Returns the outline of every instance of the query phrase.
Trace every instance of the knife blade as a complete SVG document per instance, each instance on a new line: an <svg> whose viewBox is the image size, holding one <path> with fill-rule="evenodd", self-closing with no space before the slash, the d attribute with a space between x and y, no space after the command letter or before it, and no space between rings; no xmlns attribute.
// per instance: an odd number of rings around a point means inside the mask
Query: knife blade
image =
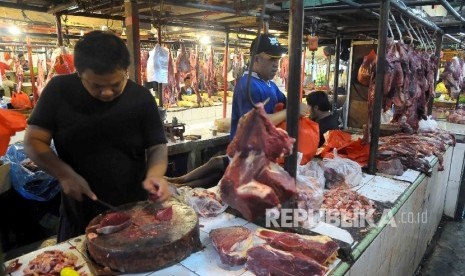
<svg viewBox="0 0 465 276"><path fill-rule="evenodd" d="M104 206L114 211L118 211L118 208L106 202L99 199L97 199L96 202L97 202L103 206Z"/></svg>

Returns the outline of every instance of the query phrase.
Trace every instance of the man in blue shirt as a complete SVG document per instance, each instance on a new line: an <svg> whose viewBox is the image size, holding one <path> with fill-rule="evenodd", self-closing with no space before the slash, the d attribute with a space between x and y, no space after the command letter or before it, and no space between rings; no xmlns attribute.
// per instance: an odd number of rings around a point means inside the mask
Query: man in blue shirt
<svg viewBox="0 0 465 276"><path fill-rule="evenodd" d="M264 107L268 115L271 122L276 125L286 120L286 109L274 113L276 104L281 103L285 105L286 101L285 95L281 92L277 86L272 80L275 76L279 67L279 60L288 50L281 46L277 38L271 35L265 34L260 37L259 41L256 37L252 42L250 50L252 51L258 42L256 54L253 61L250 88L251 97L254 104L267 101ZM169 182L192 187L196 187L201 186L207 188L216 185L223 175L229 163L229 157L226 155L212 157L208 162L183 176L172 178L166 178ZM247 70L238 81L235 88L233 98L230 140L232 140L236 132L239 119L248 112L254 108L249 99L247 88L247 78L248 74ZM302 117L308 115L308 107L305 103L301 103L300 108L300 113Z"/></svg>
<svg viewBox="0 0 465 276"><path fill-rule="evenodd" d="M275 76L279 67L279 61L283 55L287 52L286 48L282 47L276 37L266 34L260 37L259 41L256 37L252 42L250 50L252 51L258 42L257 51L253 61L252 70L252 74L250 82L250 94L254 104L267 101L264 107L266 112L269 116L270 121L275 125L283 122L286 118L286 109L274 113L276 104L281 103L286 104L286 100L285 95L281 92L277 86L272 80ZM234 91L232 109L230 140L234 138L239 120L242 116L251 110L253 106L249 99L247 84L247 80L249 72L246 71L242 77L238 81ZM302 116L306 115L308 108L304 103L301 103L300 112Z"/></svg>

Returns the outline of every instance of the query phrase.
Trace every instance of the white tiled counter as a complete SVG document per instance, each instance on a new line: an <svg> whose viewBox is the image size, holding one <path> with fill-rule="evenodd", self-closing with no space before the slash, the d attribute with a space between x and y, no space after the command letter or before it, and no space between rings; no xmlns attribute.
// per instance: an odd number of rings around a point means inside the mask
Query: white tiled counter
<svg viewBox="0 0 465 276"><path fill-rule="evenodd" d="M373 200L384 201L392 205L390 212L377 223L377 227L369 229L369 233L361 240L357 240L347 230L322 222L311 230L316 233L326 235L336 240L346 243L352 248L351 257L356 261L352 264L337 259L329 268L327 275L351 275L356 276L371 275L411 275L420 261L438 225L441 218L446 190L446 186L442 183L448 177L453 148L449 148L444 157L446 171L438 172L437 158L433 159L434 167L431 178L413 171L406 171L400 180L387 177L364 174L360 185L353 189ZM200 251L193 254L179 263L159 271L139 274L137 275L175 275L226 276L230 275L239 276L248 276L253 274L246 270L244 266L227 267L222 265L218 255L213 247L208 234L213 229L230 226L244 226L254 231L259 226L227 213L223 213L215 218L199 218L201 243L205 247ZM72 246L56 245L60 248L69 248L76 251L84 261L84 271L88 271L89 267L83 243L84 235L66 242ZM409 214L420 214L419 223L411 223L404 221L410 219ZM27 263L33 256L37 255L37 251L20 257L20 262ZM390 223L389 216L393 217L395 224Z"/></svg>

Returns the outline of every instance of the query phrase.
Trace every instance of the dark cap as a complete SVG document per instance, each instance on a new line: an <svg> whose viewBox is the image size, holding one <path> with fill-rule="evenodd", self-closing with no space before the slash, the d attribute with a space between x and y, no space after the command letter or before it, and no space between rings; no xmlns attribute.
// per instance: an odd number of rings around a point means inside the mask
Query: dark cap
<svg viewBox="0 0 465 276"><path fill-rule="evenodd" d="M256 53L257 54L259 54L263 52L272 57L279 58L281 58L282 54L283 54L287 53L287 49L280 44L277 38L271 35L267 34L260 35L260 39ZM250 50L252 52L258 40L258 37L253 40Z"/></svg>

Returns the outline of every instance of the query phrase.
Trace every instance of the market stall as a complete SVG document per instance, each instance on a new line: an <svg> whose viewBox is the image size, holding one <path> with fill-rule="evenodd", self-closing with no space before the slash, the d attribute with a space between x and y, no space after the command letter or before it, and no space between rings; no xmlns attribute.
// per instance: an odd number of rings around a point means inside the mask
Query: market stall
<svg viewBox="0 0 465 276"><path fill-rule="evenodd" d="M442 29L395 1L358 4L344 0L345 5L304 5L301 0L284 3L273 1L272 7L266 8L257 3L251 6L231 8L194 2L179 4L162 0L157 7L148 3L138 6L134 1L124 2L125 17L104 3L101 14L92 12L95 7L77 7L57 6L53 10L62 15L88 15L117 20L126 19L129 43L135 64L131 69L131 78L143 80L138 70L139 61L147 76L160 68L149 68L150 57L139 50L138 23L150 23L154 38L146 48L166 57L166 68L154 78L158 85L150 87L160 106L168 147L172 175L180 175L199 167L215 154L229 152L231 162L218 186L207 189L174 188L173 199L162 204L147 201L120 206L96 217L88 226L85 234L56 245L34 251L4 263L11 276L35 271L50 258L60 258L60 262L46 268L60 272L64 265L82 275L103 275L109 273L173 274L180 275L264 275L290 269L293 275L409 275L414 273L444 214L455 217L462 215L464 201L463 144L460 129L450 124L440 124L441 130L430 125L413 127L420 119L415 112L426 107L436 80L435 59L439 54ZM247 46L234 48L234 55L227 54L231 44L239 45L256 34L245 27L256 27L257 18L265 31L278 30L278 36L289 31L289 54L287 64L281 63L283 89L287 90L287 133L274 128L258 108L248 115L249 121L230 142L228 131L218 132L219 120L230 116L228 71L237 77L244 68ZM306 71L312 82L333 87L333 112L345 104L348 122L354 135L340 131L330 132L325 144L319 151L319 157L301 166L297 152L291 146L308 137L299 137L298 110L305 84ZM413 57L428 55L428 68L421 72L427 84L408 100L414 103L414 111L398 91L390 90L405 84L384 86L391 67L400 68L405 79L411 77L403 65L412 66L413 62L388 59L399 54L390 51L404 46ZM402 108L400 114L412 120L406 123L416 131L403 134L398 128L387 135L380 135L382 109ZM366 27L349 31L358 21L343 27L330 29L332 16L347 8L352 12L369 17ZM187 24L196 24L199 28L221 33L215 44L203 45L189 35L179 38L186 29L168 30L168 26L188 28ZM309 62L303 35L306 31L312 36L320 35L325 59ZM366 88L356 75L364 59L372 50L377 52L377 64L368 71ZM339 73L342 50L343 38L353 39L350 58L343 76ZM313 214L303 221L298 217L272 214L297 207ZM338 103L338 88L348 78L349 103ZM227 21L231 19L244 22L241 30ZM171 6L183 8L181 14L172 14ZM364 38L351 34L365 28ZM435 46L423 42L435 35ZM408 34L412 47L401 41ZM270 14L279 20L264 23ZM315 24L315 13L322 20L321 24ZM325 65L324 75L317 70ZM186 94L180 92L184 81ZM192 89L185 83L190 77ZM409 19L402 27L403 16ZM357 218L360 208L364 216ZM325 43L335 45L326 49ZM409 27L417 32L412 36ZM360 130L366 124L365 134ZM335 55L334 67L330 62Z"/></svg>

